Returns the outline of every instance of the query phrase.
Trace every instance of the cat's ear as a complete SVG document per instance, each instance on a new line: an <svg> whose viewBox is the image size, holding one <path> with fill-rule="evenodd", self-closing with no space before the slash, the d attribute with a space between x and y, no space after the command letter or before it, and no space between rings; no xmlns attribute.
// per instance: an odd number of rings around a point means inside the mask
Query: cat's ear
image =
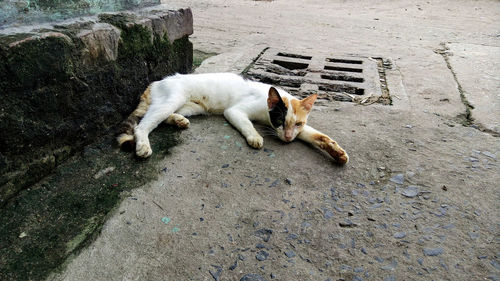
<svg viewBox="0 0 500 281"><path fill-rule="evenodd" d="M267 102L268 102L268 108L271 109L272 109L282 100L277 90L273 87L272 86L269 90Z"/></svg>
<svg viewBox="0 0 500 281"><path fill-rule="evenodd" d="M314 103L317 98L317 94L313 94L302 100L301 99L301 103L302 107L308 111L310 111L311 110Z"/></svg>

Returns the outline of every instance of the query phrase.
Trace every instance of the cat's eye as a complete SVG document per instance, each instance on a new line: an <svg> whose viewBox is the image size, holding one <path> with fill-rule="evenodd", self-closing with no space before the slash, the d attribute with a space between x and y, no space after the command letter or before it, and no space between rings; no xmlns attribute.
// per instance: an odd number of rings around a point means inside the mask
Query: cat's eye
<svg viewBox="0 0 500 281"><path fill-rule="evenodd" d="M298 128L299 127L303 126L304 123L302 122L298 122L295 124Z"/></svg>

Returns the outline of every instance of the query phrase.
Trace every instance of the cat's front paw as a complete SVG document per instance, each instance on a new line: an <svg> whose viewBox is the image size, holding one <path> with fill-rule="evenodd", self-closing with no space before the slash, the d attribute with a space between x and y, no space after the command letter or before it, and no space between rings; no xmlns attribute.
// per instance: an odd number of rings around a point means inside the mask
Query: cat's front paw
<svg viewBox="0 0 500 281"><path fill-rule="evenodd" d="M255 136L251 136L247 137L247 142L250 146L254 148L259 149L263 147L263 139L262 137L258 135L253 135Z"/></svg>
<svg viewBox="0 0 500 281"><path fill-rule="evenodd" d="M136 154L138 157L145 158L151 156L152 152L149 142L143 141L139 142L137 142L136 147Z"/></svg>
<svg viewBox="0 0 500 281"><path fill-rule="evenodd" d="M348 163L349 162L349 158L348 154L344 151L344 153L339 156L338 159L336 159L338 163L344 165Z"/></svg>
<svg viewBox="0 0 500 281"><path fill-rule="evenodd" d="M328 143L328 148L327 150L330 155L335 159L337 163L344 165L348 163L349 162L349 158L347 154L335 141L330 141L332 142Z"/></svg>

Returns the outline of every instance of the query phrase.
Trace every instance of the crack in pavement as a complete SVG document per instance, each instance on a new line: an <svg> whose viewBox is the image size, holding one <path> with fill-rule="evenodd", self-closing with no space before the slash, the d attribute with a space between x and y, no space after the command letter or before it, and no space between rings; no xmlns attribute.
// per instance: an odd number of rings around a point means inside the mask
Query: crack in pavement
<svg viewBox="0 0 500 281"><path fill-rule="evenodd" d="M486 128L481 124L477 122L471 115L471 111L475 107L469 103L462 86L457 77L457 76L450 63L449 58L450 51L446 43L441 43L441 48L434 51L437 54L441 55L446 63L447 67L450 71L457 86L458 92L459 90L461 100L464 105L466 109L464 114L457 115L459 122L464 126L471 127L488 134L494 137L500 137L500 133L494 131L490 129Z"/></svg>

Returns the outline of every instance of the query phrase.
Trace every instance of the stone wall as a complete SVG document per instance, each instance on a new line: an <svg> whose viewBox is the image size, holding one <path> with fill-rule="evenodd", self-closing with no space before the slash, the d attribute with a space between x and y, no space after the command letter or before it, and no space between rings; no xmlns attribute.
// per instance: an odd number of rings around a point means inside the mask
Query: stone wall
<svg viewBox="0 0 500 281"><path fill-rule="evenodd" d="M6 32L0 35L0 147L0 205L18 192L46 175L60 163L100 136L113 133L112 128L122 121L136 106L140 95L149 83L172 73L188 73L192 68L192 45L187 37L192 33L192 14L190 8L176 11L156 10L147 9L133 13L122 13L102 14L90 21L68 23L50 28L12 34Z"/></svg>

